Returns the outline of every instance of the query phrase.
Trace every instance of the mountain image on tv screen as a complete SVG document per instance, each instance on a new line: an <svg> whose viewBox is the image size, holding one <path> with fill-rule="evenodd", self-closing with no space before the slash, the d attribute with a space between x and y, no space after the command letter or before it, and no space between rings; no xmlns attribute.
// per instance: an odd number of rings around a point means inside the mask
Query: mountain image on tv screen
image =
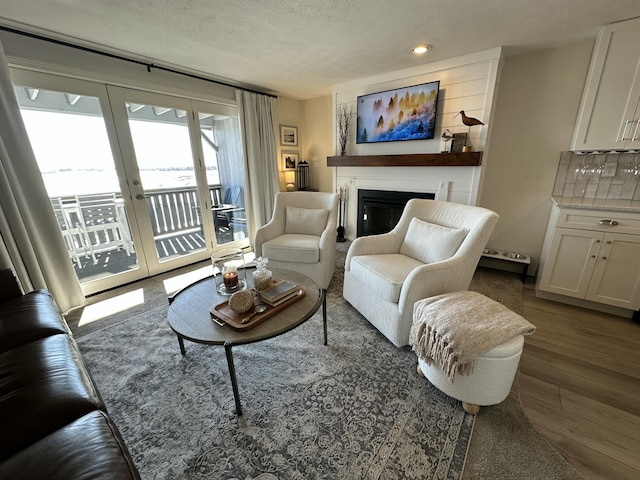
<svg viewBox="0 0 640 480"><path fill-rule="evenodd" d="M357 128L356 143L361 144L366 143L398 141L434 139L437 103L439 88L439 80L429 83L360 96L357 100Z"/></svg>

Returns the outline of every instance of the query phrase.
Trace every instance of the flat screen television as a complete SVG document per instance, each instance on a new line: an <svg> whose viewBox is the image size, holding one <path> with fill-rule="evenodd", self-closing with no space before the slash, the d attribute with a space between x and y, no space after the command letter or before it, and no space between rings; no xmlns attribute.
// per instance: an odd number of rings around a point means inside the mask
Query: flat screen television
<svg viewBox="0 0 640 480"><path fill-rule="evenodd" d="M428 83L359 96L357 100L357 122L356 143L361 144L383 142L433 139L434 135L439 87L439 80Z"/></svg>

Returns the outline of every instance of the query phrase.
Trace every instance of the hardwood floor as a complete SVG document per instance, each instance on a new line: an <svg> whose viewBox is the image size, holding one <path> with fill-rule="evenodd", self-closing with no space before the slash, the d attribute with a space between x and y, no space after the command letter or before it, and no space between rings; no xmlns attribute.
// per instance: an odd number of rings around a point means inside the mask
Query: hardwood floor
<svg viewBox="0 0 640 480"><path fill-rule="evenodd" d="M520 394L524 409L537 430L587 479L604 479L628 480L640 478L640 325L628 319L536 298L533 284L528 282L523 291L523 316L537 327L537 331L526 339L521 364Z"/></svg>

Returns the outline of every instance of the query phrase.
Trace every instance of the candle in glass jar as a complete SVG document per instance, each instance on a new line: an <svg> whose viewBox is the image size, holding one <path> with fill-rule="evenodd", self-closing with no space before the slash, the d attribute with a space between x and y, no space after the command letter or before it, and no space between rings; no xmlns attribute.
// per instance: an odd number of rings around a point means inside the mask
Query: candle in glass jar
<svg viewBox="0 0 640 480"><path fill-rule="evenodd" d="M223 274L223 281L226 288L236 288L238 285L238 275L237 270L233 269L234 270L225 271Z"/></svg>

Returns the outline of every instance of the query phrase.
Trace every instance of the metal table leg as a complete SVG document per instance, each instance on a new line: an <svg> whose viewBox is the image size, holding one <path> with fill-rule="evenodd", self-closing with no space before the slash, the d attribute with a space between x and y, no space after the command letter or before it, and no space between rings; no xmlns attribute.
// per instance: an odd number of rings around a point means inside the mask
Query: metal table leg
<svg viewBox="0 0 640 480"><path fill-rule="evenodd" d="M184 341L182 337L178 335L178 339L180 350L182 355L185 355L186 352L184 344Z"/></svg>
<svg viewBox="0 0 640 480"><path fill-rule="evenodd" d="M236 409L236 414L240 417L242 414L242 409L240 400L238 387L232 353L232 345L226 342L224 346L232 385L232 386Z"/></svg>

